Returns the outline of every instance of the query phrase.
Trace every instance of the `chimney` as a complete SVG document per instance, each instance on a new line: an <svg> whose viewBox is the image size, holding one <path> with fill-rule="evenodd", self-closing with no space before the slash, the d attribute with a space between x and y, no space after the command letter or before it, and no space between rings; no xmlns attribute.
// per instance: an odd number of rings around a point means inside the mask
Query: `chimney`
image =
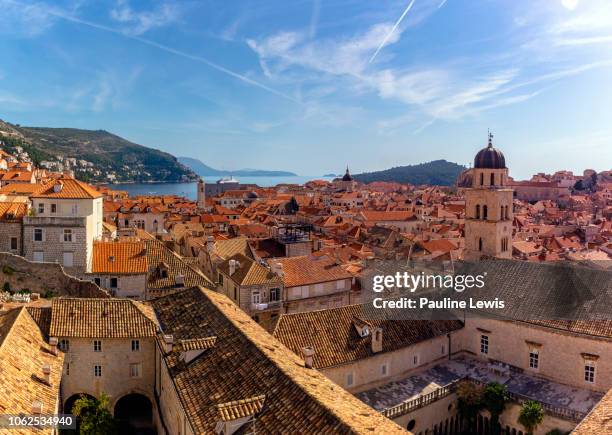
<svg viewBox="0 0 612 435"><path fill-rule="evenodd" d="M42 401L38 400L37 400L32 403L32 414L42 414L43 410L43 405Z"/></svg>
<svg viewBox="0 0 612 435"><path fill-rule="evenodd" d="M209 252L212 252L214 248L214 237L212 236L208 236L207 239L206 243L206 247Z"/></svg>
<svg viewBox="0 0 612 435"><path fill-rule="evenodd" d="M165 345L165 352L167 353L171 353L173 348L173 344L174 338L173 340L173 335L169 335L165 334L163 337Z"/></svg>
<svg viewBox="0 0 612 435"><path fill-rule="evenodd" d="M302 352L304 360L304 366L307 368L313 368L313 357L315 352L314 347L310 346L308 346L302 348Z"/></svg>
<svg viewBox="0 0 612 435"><path fill-rule="evenodd" d="M175 276L175 282L177 286L184 286L185 280L185 276L181 274Z"/></svg>
<svg viewBox="0 0 612 435"><path fill-rule="evenodd" d="M382 328L378 327L374 327L372 332L371 341L371 345L372 351L373 353L377 353L382 351L383 339L383 332Z"/></svg>
<svg viewBox="0 0 612 435"><path fill-rule="evenodd" d="M42 367L42 371L43 375L42 377L45 383L49 385L51 384L50 380L51 368L49 364L44 364Z"/></svg>
<svg viewBox="0 0 612 435"><path fill-rule="evenodd" d="M50 337L49 342L51 348L50 350L53 355L57 355L58 353L58 338L56 337Z"/></svg>
<svg viewBox="0 0 612 435"><path fill-rule="evenodd" d="M229 273L231 277L240 266L240 263L237 261L232 259L230 260L229 261Z"/></svg>
<svg viewBox="0 0 612 435"><path fill-rule="evenodd" d="M272 272L282 278L284 274L283 270L283 266L282 263L273 263L271 268Z"/></svg>

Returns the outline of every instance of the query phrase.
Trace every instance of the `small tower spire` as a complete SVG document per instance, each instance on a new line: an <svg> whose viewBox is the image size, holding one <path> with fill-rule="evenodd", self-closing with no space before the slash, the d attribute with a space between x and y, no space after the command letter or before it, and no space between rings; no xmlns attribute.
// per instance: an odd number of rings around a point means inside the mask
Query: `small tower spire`
<svg viewBox="0 0 612 435"><path fill-rule="evenodd" d="M492 148L492 143L493 135L489 129L488 130L488 147L491 148Z"/></svg>

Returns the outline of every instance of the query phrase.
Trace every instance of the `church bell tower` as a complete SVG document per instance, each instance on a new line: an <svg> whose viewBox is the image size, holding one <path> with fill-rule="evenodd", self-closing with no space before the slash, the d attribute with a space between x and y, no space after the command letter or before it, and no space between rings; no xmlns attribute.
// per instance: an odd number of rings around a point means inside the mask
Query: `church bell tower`
<svg viewBox="0 0 612 435"><path fill-rule="evenodd" d="M198 210L202 211L204 210L206 206L205 201L205 184L203 179L199 178L197 185L197 206Z"/></svg>
<svg viewBox="0 0 612 435"><path fill-rule="evenodd" d="M472 261L490 257L505 258L512 258L512 252L513 193L513 189L507 187L508 170L505 163L505 158L501 151L494 148L492 143L493 135L489 133L488 145L477 153L474 160L474 166L472 170L472 180L471 187L465 190L465 200L466 204L465 217L465 252L464 259Z"/></svg>

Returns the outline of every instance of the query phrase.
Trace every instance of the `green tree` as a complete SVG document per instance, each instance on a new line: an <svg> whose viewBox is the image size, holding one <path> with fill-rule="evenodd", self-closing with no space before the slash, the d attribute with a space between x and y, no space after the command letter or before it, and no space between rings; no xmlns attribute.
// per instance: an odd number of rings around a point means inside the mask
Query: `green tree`
<svg viewBox="0 0 612 435"><path fill-rule="evenodd" d="M499 418L504 410L509 398L506 386L495 382L491 382L485 387L482 400L484 407L491 413L491 431L493 435L501 433L501 427L499 423Z"/></svg>
<svg viewBox="0 0 612 435"><path fill-rule="evenodd" d="M541 424L544 418L544 412L542 407L540 403L533 401L525 401L522 406L517 420L520 424L524 426L527 432L527 435L532 435L537 426Z"/></svg>
<svg viewBox="0 0 612 435"><path fill-rule="evenodd" d="M464 427L465 433L469 433L475 426L478 413L483 406L482 401L484 389L480 386L476 385L471 382L465 381L458 384L456 392L458 399L457 407Z"/></svg>
<svg viewBox="0 0 612 435"><path fill-rule="evenodd" d="M117 433L117 425L109 410L109 397L103 392L98 400L84 395L77 399L72 410L73 414L78 417L78 429L80 435L112 435Z"/></svg>

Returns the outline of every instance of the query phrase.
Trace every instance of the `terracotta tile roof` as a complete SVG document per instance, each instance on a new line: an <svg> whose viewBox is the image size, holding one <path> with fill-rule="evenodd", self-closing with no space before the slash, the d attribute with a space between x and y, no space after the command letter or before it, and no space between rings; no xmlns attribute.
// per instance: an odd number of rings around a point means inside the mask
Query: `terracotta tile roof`
<svg viewBox="0 0 612 435"><path fill-rule="evenodd" d="M611 388L602 399L578 425L572 432L572 435L583 435L606 434L612 433L612 390Z"/></svg>
<svg viewBox="0 0 612 435"><path fill-rule="evenodd" d="M360 214L363 220L368 221L384 222L385 221L404 221L415 220L416 218L413 212L409 211L371 211L361 211Z"/></svg>
<svg viewBox="0 0 612 435"><path fill-rule="evenodd" d="M148 266L145 241L94 241L93 250L92 273L145 274L148 270Z"/></svg>
<svg viewBox="0 0 612 435"><path fill-rule="evenodd" d="M151 271L148 275L147 280L147 286L149 290L174 290L186 288L190 288L194 286L201 286L212 288L212 284L205 276L190 265L181 259L179 255L166 247L163 243L144 231L138 231L138 235L143 239L146 245L146 252L148 264ZM180 285L176 282L178 276L182 276L184 284Z"/></svg>
<svg viewBox="0 0 612 435"><path fill-rule="evenodd" d="M245 237L237 237L235 238L215 241L214 246L214 253L222 259L226 259L236 254L241 254L249 258L253 258L250 248L248 244L248 239Z"/></svg>
<svg viewBox="0 0 612 435"><path fill-rule="evenodd" d="M223 262L218 266L218 270L227 276L236 283L241 286L261 285L270 284L275 284L282 285L282 280L278 276L267 268L249 258L248 258L241 254L236 254ZM232 260L237 261L239 264L234 273L230 277L230 268L229 264Z"/></svg>
<svg viewBox="0 0 612 435"><path fill-rule="evenodd" d="M429 253L440 252L446 253L457 249L457 247L454 243L449 240L445 239L439 239L435 240L425 241L419 243L420 246Z"/></svg>
<svg viewBox="0 0 612 435"><path fill-rule="evenodd" d="M269 262L278 263L282 265L283 273L283 281L286 287L300 286L352 278L352 275L339 266L334 259L326 256L317 257L303 256L297 257L277 258L269 260Z"/></svg>
<svg viewBox="0 0 612 435"><path fill-rule="evenodd" d="M57 298L52 301L52 311L49 335L53 337L114 338L147 337L154 336L156 332L156 325L140 308L140 306L133 301L125 299L101 299Z"/></svg>
<svg viewBox="0 0 612 435"><path fill-rule="evenodd" d="M371 333L365 337L360 336L354 325L362 326L379 327L383 330L383 352L394 351L463 328L463 323L457 320L432 321L418 320L384 320L367 318L363 305L350 305L344 307L293 314L281 314L272 335L300 356L303 347L312 346L315 351L313 361L315 368L323 368L360 360L374 355L371 348Z"/></svg>
<svg viewBox="0 0 612 435"><path fill-rule="evenodd" d="M6 202L0 202L0 221L12 221L19 220L25 216L28 208L26 203Z"/></svg>
<svg viewBox="0 0 612 435"><path fill-rule="evenodd" d="M0 190L0 194L15 195L30 195L35 194L46 188L49 184L29 183L12 183L1 187Z"/></svg>
<svg viewBox="0 0 612 435"><path fill-rule="evenodd" d="M60 178L53 181L45 186L45 188L31 196L34 198L53 198L82 199L93 199L103 197L103 194L99 192L93 187L85 183L72 178ZM55 189L55 186L62 186L58 189Z"/></svg>
<svg viewBox="0 0 612 435"><path fill-rule="evenodd" d="M10 170L0 176L1 181L11 181L30 182L34 177L32 172L28 171Z"/></svg>
<svg viewBox="0 0 612 435"><path fill-rule="evenodd" d="M229 421L258 414L262 410L265 399L265 395L261 395L250 398L217 405L221 421Z"/></svg>
<svg viewBox="0 0 612 435"><path fill-rule="evenodd" d="M211 336L213 337L196 338L179 340L179 344L180 348L184 351L195 350L208 349L214 347L217 337L215 336Z"/></svg>
<svg viewBox="0 0 612 435"><path fill-rule="evenodd" d="M400 427L363 403L315 370L305 368L301 360L256 323L227 297L209 290L194 288L156 299L152 302L165 334L171 334L177 340L217 336L216 345L186 365L180 358L180 348L164 355L164 362L169 368L170 376L194 433L213 433L221 418L218 406L238 412L249 412L230 402L257 403L256 397L265 395L264 405L254 422L248 422L240 430L247 434L252 428L262 433L315 434L406 433Z"/></svg>
<svg viewBox="0 0 612 435"><path fill-rule="evenodd" d="M36 323L25 308L18 308L0 315L0 414L32 414L32 406L35 401L43 402L43 414L51 414L55 412L59 395L59 389L64 357L62 352L57 355L53 355ZM53 430L31 429L6 431L0 428L0 433L20 434L45 433L51 434ZM44 383L42 367L47 364L50 368L50 384Z"/></svg>
<svg viewBox="0 0 612 435"><path fill-rule="evenodd" d="M33 319L37 324L46 339L48 340L51 321L51 306L44 307L40 307L30 306L27 308L28 312Z"/></svg>
<svg viewBox="0 0 612 435"><path fill-rule="evenodd" d="M612 338L612 320L529 320L528 323L554 329L581 334L603 337Z"/></svg>
<svg viewBox="0 0 612 435"><path fill-rule="evenodd" d="M567 262L557 262L549 263L499 259L475 261L474 263L466 262L455 263L456 274L477 276L486 272L483 288L472 288L468 294L456 293L457 299L464 300L468 298L495 299L507 301L503 313L498 310L481 309L477 311L492 312L508 320L513 320L564 330L575 333L607 337L612 337L612 323L606 311L609 306L609 297L612 286L612 271L582 266Z"/></svg>

